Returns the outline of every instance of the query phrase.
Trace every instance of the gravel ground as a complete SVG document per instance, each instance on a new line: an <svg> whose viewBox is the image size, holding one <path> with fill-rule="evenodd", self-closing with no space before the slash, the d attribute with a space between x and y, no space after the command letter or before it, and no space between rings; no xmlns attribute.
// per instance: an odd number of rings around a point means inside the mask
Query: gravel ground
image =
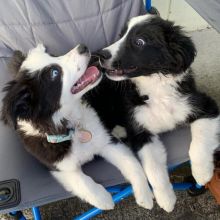
<svg viewBox="0 0 220 220"><path fill-rule="evenodd" d="M121 205L116 205L115 209L111 211L107 211L93 219L120 220L137 220L141 219L156 220L187 220L216 220L220 219L220 206L217 205L213 197L212 197L208 191L204 194L197 197L192 197L188 196L187 192L177 192L177 203L173 212L171 213L167 213L160 208L156 204L151 211L146 210L137 206L133 197L126 199L119 204ZM66 220L83 212L84 211L88 210L91 206L81 202L78 198L74 198L54 203L41 207L42 219L45 220ZM30 211L28 209L24 212L27 219L33 219ZM3 220L11 220L14 219L7 215L2 215L0 219Z"/></svg>
<svg viewBox="0 0 220 220"><path fill-rule="evenodd" d="M156 205L154 207L150 212L137 206L133 197L126 199L116 206L114 210L105 212L94 219L123 220L147 219L150 220L192 220L216 220L220 219L220 206L216 204L215 200L208 191L206 193L197 197L192 197L188 196L187 192L177 192L177 203L173 212L168 214ZM220 61L219 63L220 55L220 38L218 33L213 28L191 33L197 47L198 53L197 57L193 65L198 86L202 90L213 96L220 106L220 88L219 84L220 80ZM70 219L74 216L78 215L84 211L88 210L90 206L82 202L78 198L74 198L54 203L41 207L41 212L44 220L64 220ZM30 210L25 210L24 212L27 219L33 219ZM7 220L12 219L9 215L0 215L0 220ZM182 174L186 174L189 171L185 169L180 172L178 170L178 175ZM176 172L173 179L178 179Z"/></svg>

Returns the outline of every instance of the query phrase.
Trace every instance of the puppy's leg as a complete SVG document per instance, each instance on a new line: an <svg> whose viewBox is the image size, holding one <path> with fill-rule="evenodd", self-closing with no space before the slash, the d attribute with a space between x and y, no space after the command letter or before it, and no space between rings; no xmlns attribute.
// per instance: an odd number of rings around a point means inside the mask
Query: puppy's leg
<svg viewBox="0 0 220 220"><path fill-rule="evenodd" d="M143 169L134 154L124 145L120 143L116 143L118 144L111 144L107 145L101 153L100 155L108 161L117 167L128 181L131 183L133 189L137 204L147 209L152 209L153 205L153 201L152 197L153 197L150 189L145 175Z"/></svg>
<svg viewBox="0 0 220 220"><path fill-rule="evenodd" d="M205 185L212 178L214 169L213 154L215 150L219 145L219 137L218 137L220 130L220 116L219 116L215 118L205 118L199 119L190 124L191 125L192 141L190 147L189 154L191 161L191 163L192 173L196 181L201 185Z"/></svg>
<svg viewBox="0 0 220 220"><path fill-rule="evenodd" d="M152 142L146 143L143 146L139 151L138 154L149 181L153 189L154 194L157 202L161 208L170 213L173 209L176 201L176 197L171 183L170 182L167 167L167 157L166 150L162 143L157 136L153 136L152 138Z"/></svg>
<svg viewBox="0 0 220 220"><path fill-rule="evenodd" d="M205 94L200 92L196 92L190 97L192 105L194 109L193 114L188 118L191 123L191 127L192 141L190 145L189 155L191 160L192 173L196 181L201 185L206 184L211 178L213 174L214 165L213 160L213 155L214 151L219 145L220 122L220 119L218 107L215 101L213 100Z"/></svg>
<svg viewBox="0 0 220 220"><path fill-rule="evenodd" d="M111 194L107 192L103 186L94 182L93 179L83 173L81 169L76 169L78 170L70 171L53 171L51 172L54 177L63 185L66 190L72 192L74 196L77 196L83 200L100 209L105 210L113 209L114 207L114 203L112 199Z"/></svg>

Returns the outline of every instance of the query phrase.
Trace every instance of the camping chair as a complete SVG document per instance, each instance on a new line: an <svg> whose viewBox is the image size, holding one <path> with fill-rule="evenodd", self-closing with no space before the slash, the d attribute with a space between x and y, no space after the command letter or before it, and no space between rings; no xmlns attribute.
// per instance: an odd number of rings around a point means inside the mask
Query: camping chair
<svg viewBox="0 0 220 220"><path fill-rule="evenodd" d="M14 4L9 1L4 1L0 9L0 67L1 71L0 78L1 89L11 78L6 65L14 50L20 49L25 52L32 48L39 42L43 42L51 53L58 55L66 52L79 43L85 43L93 51L102 48L116 40L123 25L130 17L136 16L147 12L151 13L155 13L156 9L151 8L151 0L146 0L146 12L144 8L143 0L110 0L106 1L100 0L93 1L87 0L61 1L53 1L47 0L43 1L26 0ZM0 122L0 138L1 142L0 155L0 213L8 213L20 220L25 220L25 218L20 210L32 208L33 214L35 220L41 220L40 212L38 207L45 204L72 197L70 193L65 191L60 184L53 179L46 168L24 150L21 142L13 130L7 127ZM100 158L85 165L84 168L85 173L91 176L95 181L104 185L113 195L114 202L117 203L128 196L132 195L132 189L130 185L125 185L126 181L117 169ZM168 154L168 162L170 169L174 169L181 164L188 161L188 147L190 143L190 132L189 128L182 128L175 131L161 135L162 140L167 148ZM193 190L201 187L192 182L173 184L174 189L181 190L192 189L192 192L200 193L200 190ZM102 212L102 210L94 208L74 219L88 219Z"/></svg>

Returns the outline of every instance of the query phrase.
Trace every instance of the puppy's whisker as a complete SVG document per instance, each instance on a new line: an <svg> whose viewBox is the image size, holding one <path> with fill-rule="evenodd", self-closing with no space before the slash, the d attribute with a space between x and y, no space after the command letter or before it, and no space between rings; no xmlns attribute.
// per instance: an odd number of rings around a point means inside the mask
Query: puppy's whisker
<svg viewBox="0 0 220 220"><path fill-rule="evenodd" d="M94 54L93 54L90 56L98 58L98 61L97 61L102 68L104 68L101 62L100 58L101 57Z"/></svg>
<svg viewBox="0 0 220 220"><path fill-rule="evenodd" d="M104 68L101 62L100 58L99 56L99 61L98 59L99 65L103 68Z"/></svg>

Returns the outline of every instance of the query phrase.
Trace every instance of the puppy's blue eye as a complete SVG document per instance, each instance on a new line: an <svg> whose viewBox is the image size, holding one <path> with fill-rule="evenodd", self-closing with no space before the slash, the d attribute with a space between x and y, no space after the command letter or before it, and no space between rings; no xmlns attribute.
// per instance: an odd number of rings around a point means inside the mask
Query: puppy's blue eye
<svg viewBox="0 0 220 220"><path fill-rule="evenodd" d="M142 38L136 38L135 41L135 45L139 47L143 47L146 43Z"/></svg>
<svg viewBox="0 0 220 220"><path fill-rule="evenodd" d="M58 69L54 68L53 67L50 71L51 79L54 79L59 75L60 71Z"/></svg>

